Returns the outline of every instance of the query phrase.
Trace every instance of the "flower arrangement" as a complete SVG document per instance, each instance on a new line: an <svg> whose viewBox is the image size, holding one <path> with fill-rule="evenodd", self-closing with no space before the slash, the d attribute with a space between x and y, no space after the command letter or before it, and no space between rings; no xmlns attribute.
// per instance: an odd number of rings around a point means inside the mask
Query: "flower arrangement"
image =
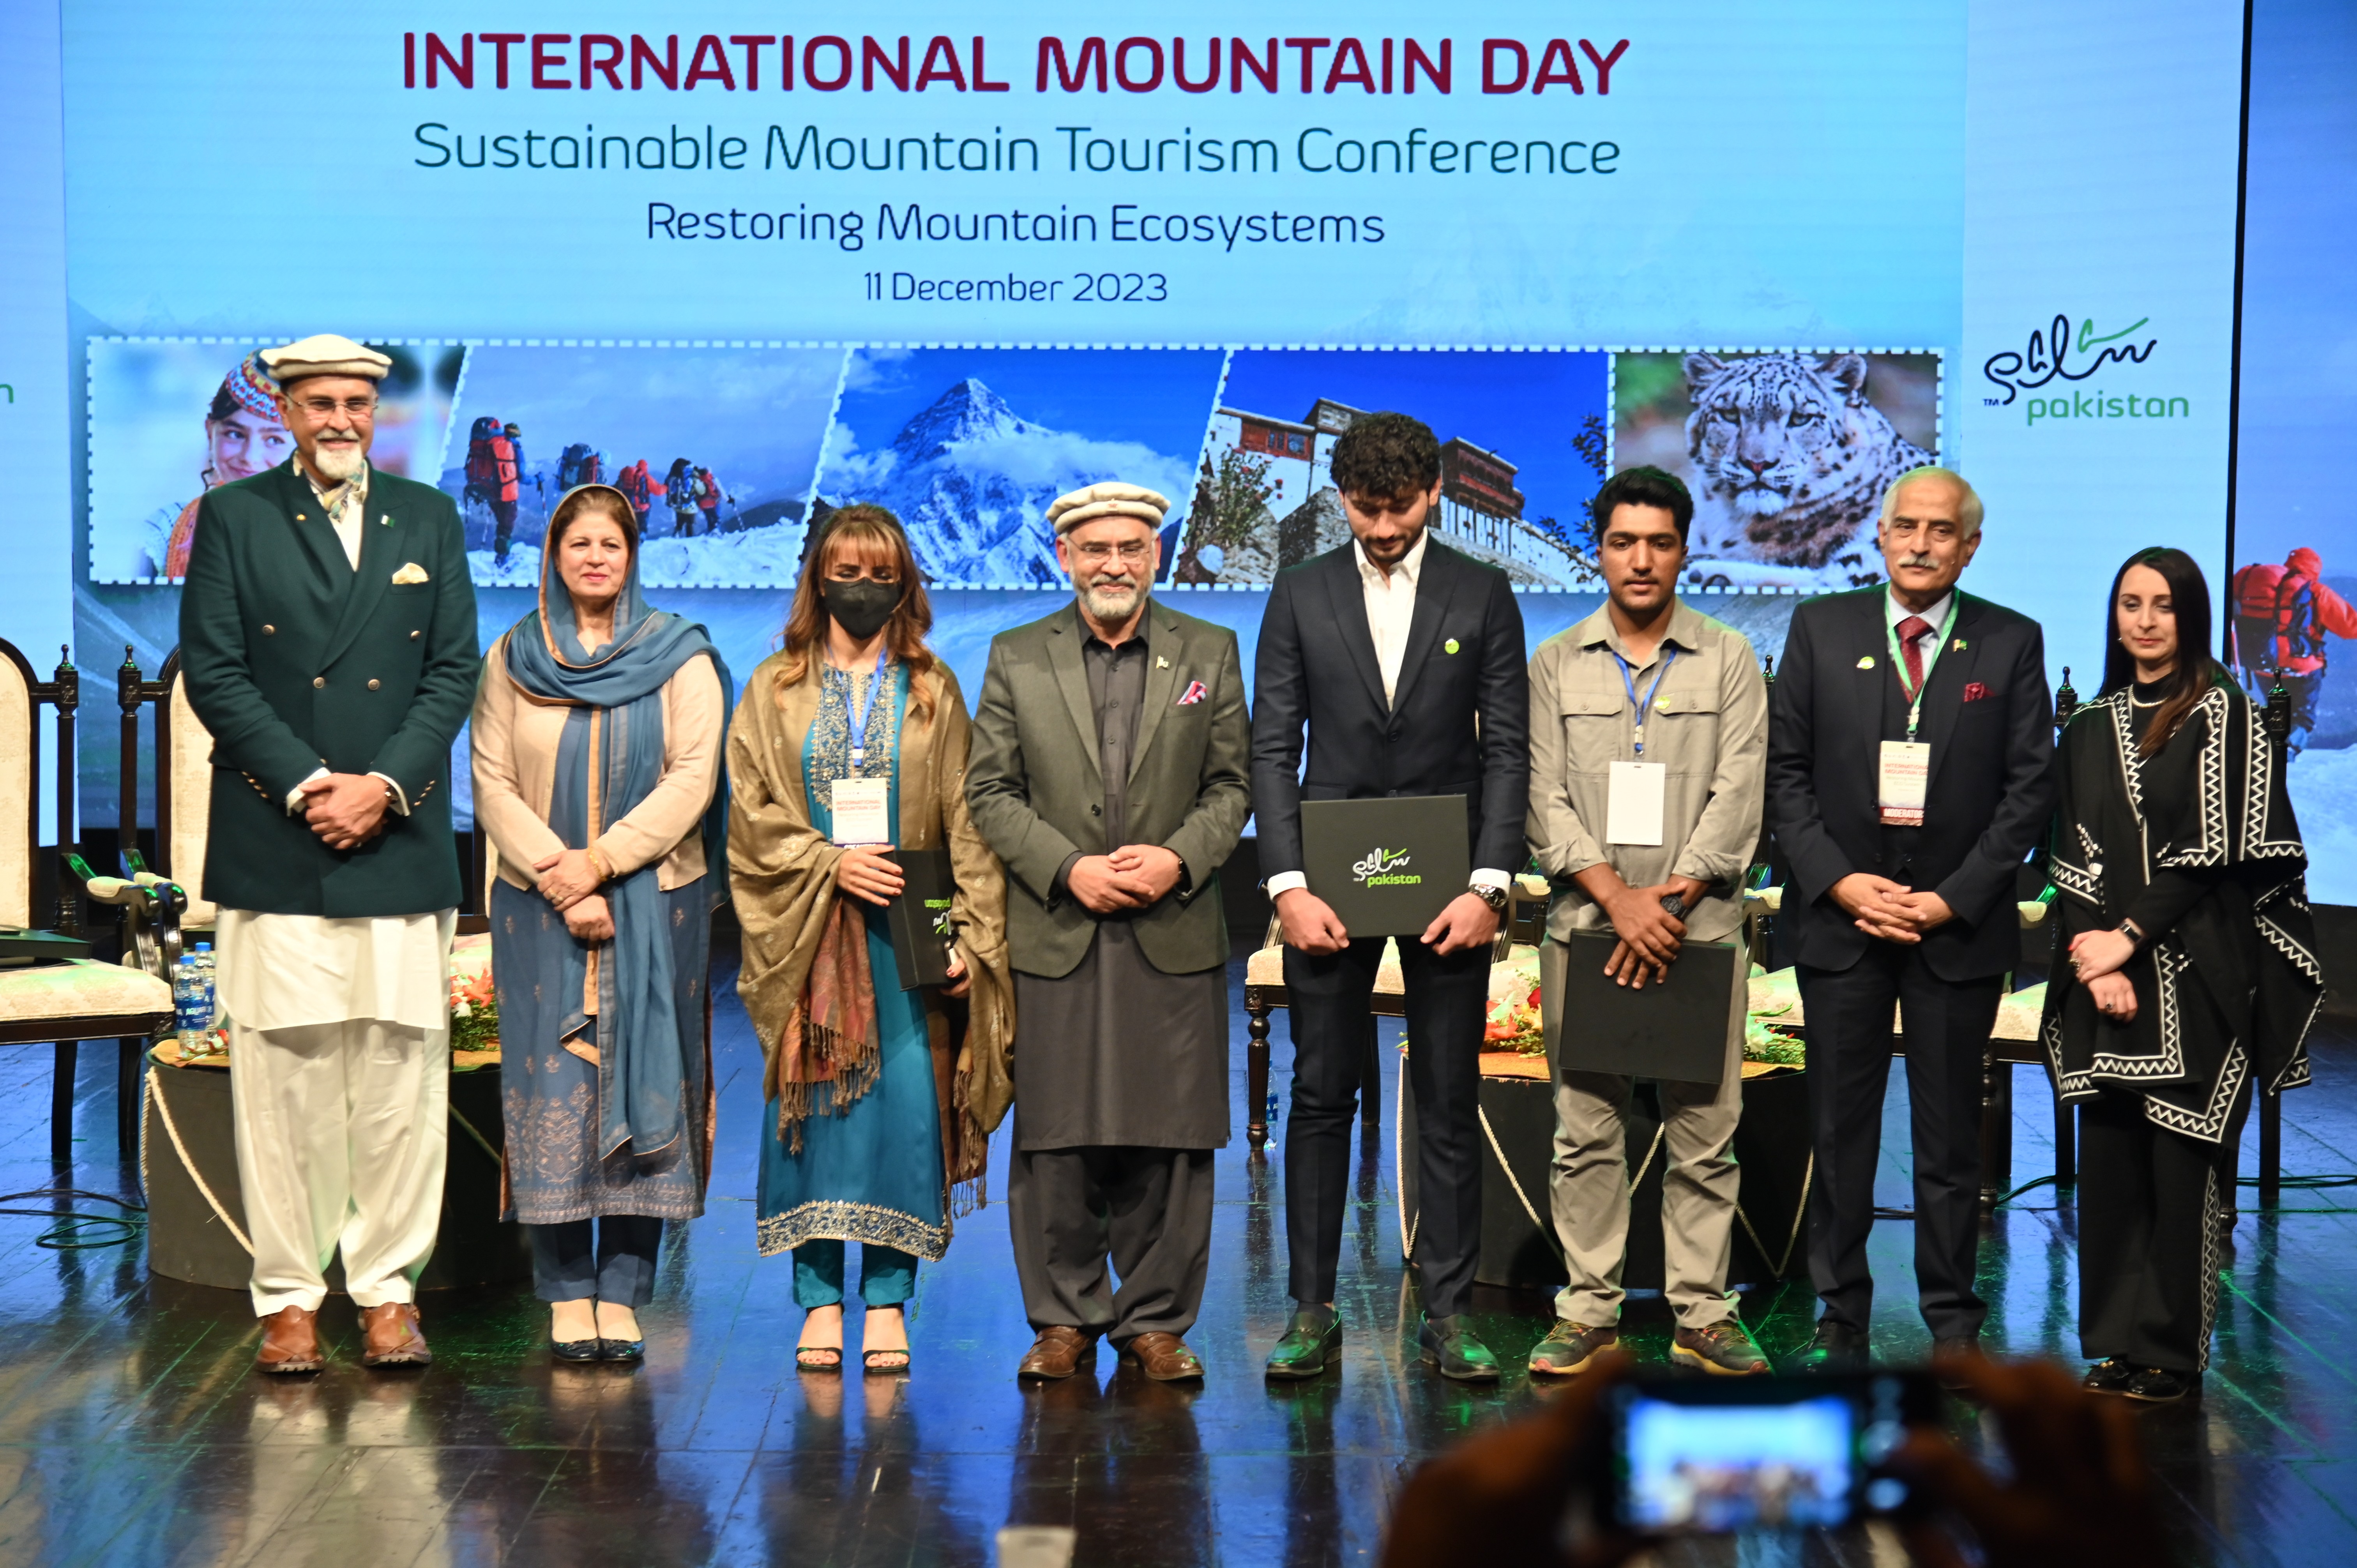
<svg viewBox="0 0 2357 1568"><path fill-rule="evenodd" d="M1792 1011L1791 1002L1782 1002L1748 1013L1745 1022L1743 1058L1749 1061L1800 1068L1806 1066L1805 1044L1792 1026L1776 1022L1778 1017Z"/></svg>
<svg viewBox="0 0 2357 1568"><path fill-rule="evenodd" d="M1492 1051L1509 1051L1530 1057L1543 1056L1545 1051L1539 988L1534 984L1524 993L1518 991L1502 996L1494 996L1488 1002L1484 1048Z"/></svg>
<svg viewBox="0 0 2357 1568"><path fill-rule="evenodd" d="M455 1050L477 1051L496 1050L499 1046L499 1013L496 990L490 973L474 974L453 973L450 980L450 1046Z"/></svg>

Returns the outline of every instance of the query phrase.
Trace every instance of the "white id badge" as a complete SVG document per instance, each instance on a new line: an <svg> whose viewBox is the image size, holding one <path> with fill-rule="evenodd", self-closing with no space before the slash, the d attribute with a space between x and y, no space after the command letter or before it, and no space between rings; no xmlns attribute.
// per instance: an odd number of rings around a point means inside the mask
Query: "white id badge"
<svg viewBox="0 0 2357 1568"><path fill-rule="evenodd" d="M1881 741L1877 788L1882 825L1921 826L1923 821L1932 749L1928 743Z"/></svg>
<svg viewBox="0 0 2357 1568"><path fill-rule="evenodd" d="M1664 764L1619 760L1609 762L1606 842L1612 845L1659 846L1663 843L1666 768Z"/></svg>
<svg viewBox="0 0 2357 1568"><path fill-rule="evenodd" d="M881 778L847 778L832 781L832 841L838 845L873 845L889 843L889 779Z"/></svg>

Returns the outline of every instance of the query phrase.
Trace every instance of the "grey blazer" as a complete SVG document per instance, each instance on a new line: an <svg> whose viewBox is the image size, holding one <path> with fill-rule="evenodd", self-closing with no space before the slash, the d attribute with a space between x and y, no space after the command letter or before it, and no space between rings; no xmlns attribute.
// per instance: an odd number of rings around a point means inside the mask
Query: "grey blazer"
<svg viewBox="0 0 2357 1568"><path fill-rule="evenodd" d="M1081 650L1087 633L1075 605L994 638L974 722L966 779L972 821L1006 865L1010 960L1015 970L1052 979L1077 967L1093 941L1098 917L1055 887L1057 875L1071 854L1098 854L1118 846L1103 843L1103 786L1095 720ZM1157 905L1128 917L1147 960L1167 973L1194 972L1223 962L1230 951L1216 874L1236 843L1250 811L1250 730L1237 642L1232 631L1149 601L1153 651L1125 807L1132 842L1166 845L1186 865L1180 886ZM1204 688L1193 702L1182 703L1197 682Z"/></svg>

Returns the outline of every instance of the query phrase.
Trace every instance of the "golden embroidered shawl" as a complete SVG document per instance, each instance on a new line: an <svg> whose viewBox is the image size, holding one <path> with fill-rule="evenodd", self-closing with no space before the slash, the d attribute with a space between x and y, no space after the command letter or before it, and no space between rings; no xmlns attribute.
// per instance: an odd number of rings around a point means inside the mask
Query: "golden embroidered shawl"
<svg viewBox="0 0 2357 1568"><path fill-rule="evenodd" d="M929 988L922 993L932 1049L946 1178L963 1208L985 1198L986 1142L1012 1102L1013 995L1006 950L1004 869L968 818L964 786L971 732L960 686L945 664L915 678L931 698L928 717L912 692L898 744L897 779L902 849L949 848L957 886L951 913L971 992L961 1003ZM801 1024L814 961L839 897L835 871L843 852L813 827L803 781L803 749L822 696L823 657L814 649L802 680L784 683L785 654L771 655L746 682L728 741L730 803L727 851L733 901L743 936L738 991L764 1050L764 1098L780 1101L781 1037L791 1018ZM789 1132L781 1103L780 1134Z"/></svg>

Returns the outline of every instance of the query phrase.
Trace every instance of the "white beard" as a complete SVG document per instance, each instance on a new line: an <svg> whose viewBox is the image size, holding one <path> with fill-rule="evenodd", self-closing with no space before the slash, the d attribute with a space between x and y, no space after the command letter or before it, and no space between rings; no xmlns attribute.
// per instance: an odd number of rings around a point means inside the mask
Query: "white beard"
<svg viewBox="0 0 2357 1568"><path fill-rule="evenodd" d="M1098 621L1110 624L1125 620L1136 611L1149 595L1149 587L1142 583L1125 598L1108 594L1093 586L1084 586L1080 591L1081 602L1088 614Z"/></svg>
<svg viewBox="0 0 2357 1568"><path fill-rule="evenodd" d="M366 447L355 443L339 447L320 446L307 456L319 477L341 484L359 477L367 467Z"/></svg>

